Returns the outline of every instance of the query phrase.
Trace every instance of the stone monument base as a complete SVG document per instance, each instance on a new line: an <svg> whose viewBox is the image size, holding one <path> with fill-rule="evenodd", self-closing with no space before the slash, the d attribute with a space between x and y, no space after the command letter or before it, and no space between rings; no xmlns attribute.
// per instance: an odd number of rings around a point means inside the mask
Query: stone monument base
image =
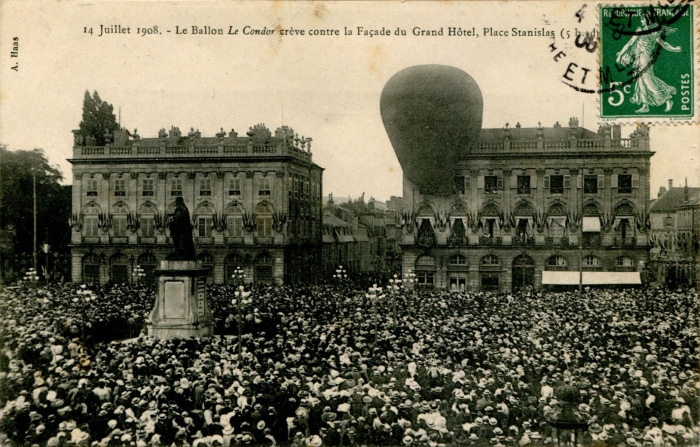
<svg viewBox="0 0 700 447"><path fill-rule="evenodd" d="M206 299L206 281L207 269L202 269L200 261L191 260L187 261L166 260L161 262L160 269L155 270L158 280L156 301L149 317L148 335L162 339L201 337L213 336L213 316Z"/></svg>

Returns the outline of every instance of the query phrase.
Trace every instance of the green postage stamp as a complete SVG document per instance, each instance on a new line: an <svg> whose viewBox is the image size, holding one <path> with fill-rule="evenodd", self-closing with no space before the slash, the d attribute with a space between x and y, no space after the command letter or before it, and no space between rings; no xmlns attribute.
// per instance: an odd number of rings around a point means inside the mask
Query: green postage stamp
<svg viewBox="0 0 700 447"><path fill-rule="evenodd" d="M672 3L652 5L601 6L599 15L600 25L600 65L601 99L600 108L601 118L605 120L624 121L628 120L650 122L697 121L696 43L694 5L681 1Z"/></svg>

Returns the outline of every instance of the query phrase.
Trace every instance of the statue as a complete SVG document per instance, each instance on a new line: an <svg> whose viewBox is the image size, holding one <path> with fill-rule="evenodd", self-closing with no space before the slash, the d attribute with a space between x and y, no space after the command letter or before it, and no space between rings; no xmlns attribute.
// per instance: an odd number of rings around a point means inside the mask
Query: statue
<svg viewBox="0 0 700 447"><path fill-rule="evenodd" d="M190 215L182 197L177 197L175 202L176 206L175 210L171 215L171 220L169 226L170 234L174 244L175 252L167 257L170 260L195 260L195 252L192 234L192 225L190 219Z"/></svg>

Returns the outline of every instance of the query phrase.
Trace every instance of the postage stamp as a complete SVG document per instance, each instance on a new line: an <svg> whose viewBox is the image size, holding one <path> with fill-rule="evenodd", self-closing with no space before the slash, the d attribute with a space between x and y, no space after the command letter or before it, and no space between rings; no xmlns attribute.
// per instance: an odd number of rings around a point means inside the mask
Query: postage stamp
<svg viewBox="0 0 700 447"><path fill-rule="evenodd" d="M600 113L602 119L619 121L629 120L650 122L697 121L697 99L695 23L694 6L686 2L673 4L610 6L600 6Z"/></svg>

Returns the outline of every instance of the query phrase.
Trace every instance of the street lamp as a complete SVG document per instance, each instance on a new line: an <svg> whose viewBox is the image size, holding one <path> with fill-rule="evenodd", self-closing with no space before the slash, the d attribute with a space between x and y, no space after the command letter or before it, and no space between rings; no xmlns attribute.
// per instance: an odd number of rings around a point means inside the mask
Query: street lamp
<svg viewBox="0 0 700 447"><path fill-rule="evenodd" d="M398 276L399 275L394 274L393 279L389 279L389 284L388 289L390 292L392 299L392 308L393 318L392 325L395 330L397 320L397 316L396 305L397 295L400 293L402 281Z"/></svg>
<svg viewBox="0 0 700 447"><path fill-rule="evenodd" d="M378 335L377 334L378 330L377 325L378 315L377 306L376 308L377 301L381 300L385 297L381 293L383 289L382 287L377 287L377 284L373 284L373 286L368 289L369 293L366 294L366 298L370 300L372 304L374 324L374 343L373 347L376 348L377 339Z"/></svg>
<svg viewBox="0 0 700 447"><path fill-rule="evenodd" d="M416 277L415 273L413 273L412 269L409 269L407 273L404 274L403 282L403 286L406 287L407 285L412 289L411 291L411 295L414 296L415 292L415 287ZM409 313L411 313L411 304L410 304L412 300L409 300Z"/></svg>
<svg viewBox="0 0 700 447"><path fill-rule="evenodd" d="M234 283L238 285L237 289L233 294L237 297L232 300L232 304L237 307L238 335L238 362L241 363L242 357L242 306L245 305L250 304L253 300L248 298L253 292L245 291L245 288L243 284L244 276L244 272L241 267L237 266L232 276Z"/></svg>
<svg viewBox="0 0 700 447"><path fill-rule="evenodd" d="M87 317L87 307L90 303L95 301L96 297L93 291L85 289L77 290L78 297L72 299L73 303L79 303L81 307L81 312L84 320L80 323L81 337L84 344L85 340L85 328L88 324Z"/></svg>
<svg viewBox="0 0 700 447"><path fill-rule="evenodd" d="M141 266L137 264L134 268L132 274L133 277L133 281L137 283L139 285L141 281L146 275L144 270Z"/></svg>
<svg viewBox="0 0 700 447"><path fill-rule="evenodd" d="M347 272L343 267L341 264L335 271L336 272L333 276L333 278L338 280L340 284L343 280L347 280Z"/></svg>

